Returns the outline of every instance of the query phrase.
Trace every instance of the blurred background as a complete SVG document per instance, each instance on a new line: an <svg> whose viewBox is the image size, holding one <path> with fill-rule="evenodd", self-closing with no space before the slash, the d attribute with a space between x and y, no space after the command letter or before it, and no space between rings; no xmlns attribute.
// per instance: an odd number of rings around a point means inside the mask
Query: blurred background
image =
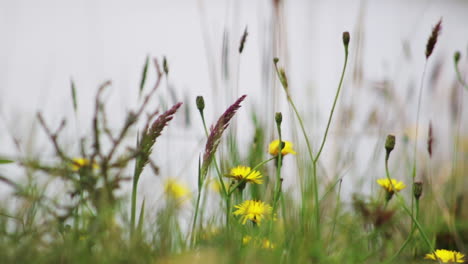
<svg viewBox="0 0 468 264"><path fill-rule="evenodd" d="M463 77L468 75L468 1L354 1L262 0L256 1L222 0L174 1L144 0L127 1L113 0L71 1L66 0L10 1L2 0L0 4L0 155L13 158L31 155L45 161L53 158L53 148L36 121L36 113L40 110L51 127L57 127L63 118L67 119L67 126L60 139L70 152L79 155L79 138L90 135L94 100L98 86L107 80L112 80L112 86L104 93L110 125L117 131L123 124L126 113L142 103L137 93L146 56L168 59L170 76L165 79L149 109L166 109L178 100L184 102L184 107L158 140L152 158L160 168L161 178L176 177L195 187L198 155L203 151L205 135L194 102L197 95L205 96L207 121L210 125L240 94L248 95L231 128L238 137L240 151L252 141L254 131L252 116L256 116L267 132L267 140L275 138L274 113L282 110L284 118L284 138L294 142L300 154L286 161L285 184L293 189L297 179L293 168L295 160L307 159L303 139L297 131L298 126L275 75L272 59L278 57L287 74L293 98L304 117L314 146L321 141L343 64L344 54L341 36L344 30L351 33L350 59L338 108L324 152L322 181L327 182L342 176L347 194L356 191L371 192L376 178L383 175L383 143L388 133L397 135L397 152L402 157L391 160L397 179L408 179L408 156L412 157L412 148L403 147L413 140L420 140L420 165L441 179L453 169L452 159L455 145L468 150L466 112L467 92L456 82L452 54L458 49L462 54L460 65ZM425 62L425 46L433 26L442 18L442 32L434 52L427 65L423 91L419 137L415 138L417 95ZM161 194L160 181L147 169L147 176L142 177L141 190L150 198ZM433 123L435 139L434 166L428 166L429 158L425 151L429 122ZM76 85L78 101L78 115L73 112L70 86L72 79ZM151 64L145 91L149 91L157 77ZM238 50L241 37L247 27L248 37L242 55ZM14 178L16 169L11 165L2 167L0 172ZM459 141L454 141L457 130L461 136ZM133 137L127 145L136 143Z"/></svg>

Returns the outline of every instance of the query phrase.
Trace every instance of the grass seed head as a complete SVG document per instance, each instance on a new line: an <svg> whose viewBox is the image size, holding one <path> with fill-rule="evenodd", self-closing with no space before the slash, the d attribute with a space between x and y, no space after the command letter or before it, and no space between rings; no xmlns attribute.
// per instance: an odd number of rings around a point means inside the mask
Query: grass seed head
<svg viewBox="0 0 468 264"><path fill-rule="evenodd" d="M426 46L426 50L425 55L427 60L431 55L437 42L439 34L440 34L442 28L441 23L442 23L442 19L440 19L438 23L434 26L431 34L429 38Z"/></svg>

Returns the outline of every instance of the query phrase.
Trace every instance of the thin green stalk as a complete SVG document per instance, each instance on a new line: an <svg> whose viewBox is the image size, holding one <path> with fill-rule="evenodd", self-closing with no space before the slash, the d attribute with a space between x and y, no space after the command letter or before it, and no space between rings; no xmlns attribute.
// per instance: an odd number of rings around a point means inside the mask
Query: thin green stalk
<svg viewBox="0 0 468 264"><path fill-rule="evenodd" d="M194 246L196 242L196 226L199 208L201 195L203 186L203 181L201 173L201 165L200 160L199 158L198 167L198 190L196 203L194 217L192 225L192 230L191 234L192 242L192 246Z"/></svg>
<svg viewBox="0 0 468 264"><path fill-rule="evenodd" d="M414 224L413 223L410 233L404 242L395 255L391 258L389 262L391 262L398 257L405 248L409 243L411 241L414 234L414 232L416 229L416 225ZM419 215L419 200L416 200L416 219L418 219Z"/></svg>
<svg viewBox="0 0 468 264"><path fill-rule="evenodd" d="M136 210L137 191L137 186L138 180L135 179L137 178L134 178L132 186L131 203L131 222L130 233L132 237L133 235L135 226Z"/></svg>
<svg viewBox="0 0 468 264"><path fill-rule="evenodd" d="M415 135L414 154L413 159L412 180L412 188L414 188L414 182L416 177L417 167L417 152L418 138L419 126L420 112L422 97L422 92L424 85L424 81L427 65L427 58L426 60L421 79L421 83L418 96L417 112L416 119L416 131ZM411 196L411 213L413 216L414 210L414 196Z"/></svg>
<svg viewBox="0 0 468 264"><path fill-rule="evenodd" d="M329 241L329 246L332 240L333 241L336 225L337 217L339 210L340 200L340 196L342 183L342 179L340 179L339 182L338 192L337 197L337 201L336 199L337 204L335 210L333 218L333 224L331 233Z"/></svg>
<svg viewBox="0 0 468 264"><path fill-rule="evenodd" d="M297 109L290 95L289 96L288 88L285 84L284 82L281 82L286 93L287 100L293 109L293 110L301 128L302 133L305 140L306 141L307 149L311 161L312 161L314 169L316 167L316 163L314 161L314 157L313 157L311 144L306 132L302 118ZM317 182L316 178L316 174L314 172L313 180L314 184L315 200L315 205L318 209L318 193L317 191L318 187L316 183ZM275 68L280 80L285 77L282 77L280 72L275 62ZM301 208L301 214L302 218L304 218L305 213L305 209L304 204L303 204ZM316 221L319 217L316 209L315 214L316 212ZM302 191L302 195L304 198L304 192L305 190ZM305 202L303 198L302 200L303 203ZM317 223L316 228L318 228L318 224ZM301 219L304 221L305 219Z"/></svg>
<svg viewBox="0 0 468 264"><path fill-rule="evenodd" d="M282 138L280 122L276 122L277 126L277 130L279 139L279 143L278 147L279 149L277 158L276 175L276 181L274 198L273 211L273 215L277 214L276 213L278 201L281 194L281 188L282 183L281 182L281 178L282 156L283 143Z"/></svg>
<svg viewBox="0 0 468 264"><path fill-rule="evenodd" d="M315 197L315 204L316 224L316 229L320 238L320 211L318 193L317 170L317 163L323 150L328 134L331 123L336 106L342 86L347 65L348 59L348 45L346 44L344 45L345 51L345 58L343 67L340 79L337 90L332 107L330 113L326 128L319 150L317 154L313 160L313 176Z"/></svg>
<svg viewBox="0 0 468 264"><path fill-rule="evenodd" d="M459 82L464 88L468 90L468 84L464 81L460 71L458 67L458 63L461 55L460 54L458 51L455 55L454 64L457 78ZM458 59L457 57L458 54Z"/></svg>
<svg viewBox="0 0 468 264"><path fill-rule="evenodd" d="M231 195L228 195L225 200L226 202L226 226L229 232L230 228L230 222L229 224L231 209Z"/></svg>
<svg viewBox="0 0 468 264"><path fill-rule="evenodd" d="M348 49L346 45L345 48L345 59L340 79L336 94L335 95L334 101L330 113L326 128L323 139L318 152L313 162L317 162L321 154L325 144L328 134L332 119L336 106L342 86L347 65L348 59Z"/></svg>
<svg viewBox="0 0 468 264"><path fill-rule="evenodd" d="M414 229L417 228L421 234L421 235L428 246L430 248L431 252L434 252L434 249L430 241L421 226L417 218L418 218L419 214L419 202L417 199L416 206L416 218L414 215L412 210L408 209L408 208L403 198L399 193L400 192L395 191L394 194L397 197L405 212L411 217L412 221L412 229L407 239L404 243L404 244L398 251L395 255L391 257L392 258L384 263L389 263L393 261L402 251L411 238L414 232L413 228ZM388 155L385 161L385 166L386 176L390 183L392 190L396 190L395 189L391 180L391 179L388 167ZM414 198L413 194L412 197Z"/></svg>

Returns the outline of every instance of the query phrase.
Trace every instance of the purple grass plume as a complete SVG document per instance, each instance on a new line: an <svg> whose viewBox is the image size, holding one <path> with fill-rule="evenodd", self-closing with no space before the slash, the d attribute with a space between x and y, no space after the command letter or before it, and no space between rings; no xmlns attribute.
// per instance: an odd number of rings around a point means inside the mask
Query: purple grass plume
<svg viewBox="0 0 468 264"><path fill-rule="evenodd" d="M149 127L145 127L145 130L142 132L141 139L138 150L140 154L136 161L135 172L135 176L137 179L143 170L144 166L148 163L150 154L151 154L153 145L155 144L156 140L161 134L165 126L172 120L174 115L183 103L179 102L171 108L159 116Z"/></svg>
<svg viewBox="0 0 468 264"><path fill-rule="evenodd" d="M215 126L211 128L211 131L206 144L203 159L201 170L201 177L205 177L207 173L208 168L212 161L215 153L220 142L221 137L223 133L228 126L230 121L235 114L237 110L241 107L241 103L246 97L246 95L243 95L222 114L218 120Z"/></svg>

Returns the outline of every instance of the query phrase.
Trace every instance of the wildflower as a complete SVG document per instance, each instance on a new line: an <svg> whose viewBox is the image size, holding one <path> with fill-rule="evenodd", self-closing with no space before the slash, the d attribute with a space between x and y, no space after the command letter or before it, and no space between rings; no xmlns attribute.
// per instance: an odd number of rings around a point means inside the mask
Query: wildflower
<svg viewBox="0 0 468 264"><path fill-rule="evenodd" d="M391 182L389 179L385 178L381 179L379 179L378 178L377 183L385 189L387 194L386 197L387 202L391 199L395 191L397 191L397 192L405 188L407 186L402 182L398 181L395 179L391 179Z"/></svg>
<svg viewBox="0 0 468 264"><path fill-rule="evenodd" d="M293 154L295 155L296 153L293 148L293 146L292 142L286 141L282 141L282 145L281 152L282 155ZM271 142L269 146L269 153L274 156L277 156L279 152L280 141L279 140L275 140Z"/></svg>
<svg viewBox="0 0 468 264"><path fill-rule="evenodd" d="M232 178L233 178L239 181L246 180L244 181L249 182L257 184L262 184L263 182L261 173L259 171L253 170L249 167L245 166L238 166L236 167L231 169L230 174L225 176Z"/></svg>
<svg viewBox="0 0 468 264"><path fill-rule="evenodd" d="M389 180L390 179L384 178L383 179L379 179L378 178L377 183L381 186L388 192L391 192L400 191L406 187L406 185L402 182L395 179L391 179L391 184Z"/></svg>
<svg viewBox="0 0 468 264"><path fill-rule="evenodd" d="M461 252L447 250L443 249L437 249L434 253L426 254L425 259L430 259L440 261L443 263L463 263L464 261L464 254L460 253Z"/></svg>
<svg viewBox="0 0 468 264"><path fill-rule="evenodd" d="M71 165L71 170L77 172L75 171L79 171L82 168L87 167L91 167L94 169L96 169L100 167L94 161L92 165L91 165L89 160L85 158L73 158L73 162Z"/></svg>
<svg viewBox="0 0 468 264"><path fill-rule="evenodd" d="M252 238L251 236L244 236L242 240L242 244L244 245L249 244Z"/></svg>
<svg viewBox="0 0 468 264"><path fill-rule="evenodd" d="M165 190L165 194L169 197L176 200L180 200L188 198L190 193L189 189L186 186L179 183L176 180L172 179L168 179L167 181L166 179L164 190Z"/></svg>
<svg viewBox="0 0 468 264"><path fill-rule="evenodd" d="M274 249L275 247L275 245L274 244L269 241L271 240L265 239L264 239L262 244L262 248L267 249Z"/></svg>
<svg viewBox="0 0 468 264"><path fill-rule="evenodd" d="M216 193L221 193L223 190L223 186L221 185L224 185L224 188L228 189L225 183L221 183L218 179L212 179L210 185L210 189Z"/></svg>
<svg viewBox="0 0 468 264"><path fill-rule="evenodd" d="M265 238L266 239L253 238L250 236L244 236L242 240L242 244L245 245L246 245L250 244L253 239L253 244L258 247L260 246L264 249L274 249L275 247L275 245L269 240Z"/></svg>
<svg viewBox="0 0 468 264"><path fill-rule="evenodd" d="M241 215L242 219L242 224L244 224L249 220L250 220L256 224L260 225L262 220L266 217L270 215L272 212L272 207L264 202L251 200L247 200L240 204L234 207L238 209L232 214L237 215Z"/></svg>

